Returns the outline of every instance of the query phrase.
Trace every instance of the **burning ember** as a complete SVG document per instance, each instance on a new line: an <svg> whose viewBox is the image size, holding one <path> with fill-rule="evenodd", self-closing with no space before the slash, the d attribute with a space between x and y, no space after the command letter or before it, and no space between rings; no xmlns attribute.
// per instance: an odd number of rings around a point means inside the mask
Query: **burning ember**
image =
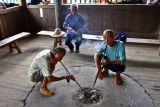
<svg viewBox="0 0 160 107"><path fill-rule="evenodd" d="M78 99L82 102L87 104L90 103L88 104L95 103L96 103L100 101L100 99L104 98L103 97L102 94L99 90L90 88L84 88L84 91L81 91L79 94L79 98Z"/></svg>

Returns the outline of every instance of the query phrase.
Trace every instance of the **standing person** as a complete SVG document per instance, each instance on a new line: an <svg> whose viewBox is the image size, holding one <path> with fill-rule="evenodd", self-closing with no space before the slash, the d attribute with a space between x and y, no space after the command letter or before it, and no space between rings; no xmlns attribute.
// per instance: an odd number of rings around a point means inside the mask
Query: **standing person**
<svg viewBox="0 0 160 107"><path fill-rule="evenodd" d="M115 82L117 85L121 85L122 83L122 79L120 74L125 71L126 66L125 65L126 57L124 45L122 42L118 41L117 42L114 38L114 35L112 30L108 29L103 32L103 36L104 40L98 48L96 53L95 54L94 58L96 66L100 71L98 75L99 79L104 79L102 78L106 75L108 75L108 69L114 72L116 72L115 78Z"/></svg>
<svg viewBox="0 0 160 107"><path fill-rule="evenodd" d="M29 79L33 82L41 82L40 89L40 93L43 95L47 96L51 96L55 95L54 91L51 90L47 88L48 83L62 80L66 79L67 80L73 80L75 79L73 75L64 76L60 77L57 77L53 75L52 74L55 68L55 66L57 63L57 62L61 61L64 56L65 56L66 50L64 48L60 47L57 47L52 51L48 49L46 49L37 54L29 68L28 75Z"/></svg>
<svg viewBox="0 0 160 107"><path fill-rule="evenodd" d="M78 53L79 53L79 48L82 42L82 32L84 29L84 27L85 23L83 18L81 14L78 13L78 6L77 4L73 4L70 6L71 12L69 15L67 15L63 24L63 26L67 31L66 35L65 44L69 47L70 51L70 53L73 53L74 49L74 47L72 43L71 44L73 38L74 39L76 40L75 45L76 45L76 49L75 52Z"/></svg>
<svg viewBox="0 0 160 107"><path fill-rule="evenodd" d="M28 4L33 5L37 5L41 3L41 2L46 5L50 2L46 0L30 0L32 1Z"/></svg>
<svg viewBox="0 0 160 107"><path fill-rule="evenodd" d="M8 7L18 6L20 4L12 3L0 2L0 7L1 5L3 9L10 8Z"/></svg>
<svg viewBox="0 0 160 107"><path fill-rule="evenodd" d="M2 9L6 9L7 8L5 4L2 2L0 2L0 5Z"/></svg>

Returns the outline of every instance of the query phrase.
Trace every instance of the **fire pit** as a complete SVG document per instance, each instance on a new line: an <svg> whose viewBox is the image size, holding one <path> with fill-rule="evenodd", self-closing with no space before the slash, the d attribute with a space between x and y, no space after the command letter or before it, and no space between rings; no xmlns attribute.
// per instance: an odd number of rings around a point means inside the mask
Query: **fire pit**
<svg viewBox="0 0 160 107"><path fill-rule="evenodd" d="M54 90L55 90L56 94L55 96L49 97L45 97L40 94L39 93L39 83L35 86L34 91L33 89L27 98L27 99L25 103L25 107L154 107L153 100L148 95L145 91L137 82L127 76L123 74L122 73L122 78L123 78L125 82L122 86L118 86L114 84L113 80L115 79L114 77L114 73L110 72L110 76L101 80L97 79L96 85L93 87L92 85L95 78L96 72L97 74L96 67L92 66L81 66L79 67L74 67L68 70L75 76L75 77L78 82L82 86L82 90L74 81L70 81L68 85L66 81L54 82L50 84L48 84L48 87ZM55 76L62 76L66 74L66 70L62 70L55 72Z"/></svg>
<svg viewBox="0 0 160 107"><path fill-rule="evenodd" d="M78 99L83 103L89 104L96 103L100 101L100 99L104 98L103 97L102 93L97 89L89 88L84 88L84 90L83 91L79 91L79 94Z"/></svg>

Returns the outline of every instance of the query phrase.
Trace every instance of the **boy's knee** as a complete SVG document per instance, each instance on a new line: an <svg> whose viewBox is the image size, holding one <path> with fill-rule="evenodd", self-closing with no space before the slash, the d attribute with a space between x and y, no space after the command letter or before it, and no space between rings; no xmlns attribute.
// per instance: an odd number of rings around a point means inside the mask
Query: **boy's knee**
<svg viewBox="0 0 160 107"><path fill-rule="evenodd" d="M113 64L110 64L106 65L106 68L109 69L114 72L120 72L121 73L125 71L126 67L126 65L121 65Z"/></svg>
<svg viewBox="0 0 160 107"><path fill-rule="evenodd" d="M81 41L77 41L75 44L76 46L80 46L82 42Z"/></svg>
<svg viewBox="0 0 160 107"><path fill-rule="evenodd" d="M43 81L44 77L42 73L39 71L35 73L34 73L31 80L33 82L38 82Z"/></svg>

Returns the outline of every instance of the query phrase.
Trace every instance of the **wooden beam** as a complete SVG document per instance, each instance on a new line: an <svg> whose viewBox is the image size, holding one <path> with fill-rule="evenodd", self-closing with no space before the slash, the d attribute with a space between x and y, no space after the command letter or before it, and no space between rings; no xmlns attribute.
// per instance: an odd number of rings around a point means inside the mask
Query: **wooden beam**
<svg viewBox="0 0 160 107"><path fill-rule="evenodd" d="M63 0L63 4L66 4L67 2L67 0Z"/></svg>
<svg viewBox="0 0 160 107"><path fill-rule="evenodd" d="M21 5L24 6L26 6L26 0L19 0L21 1Z"/></svg>
<svg viewBox="0 0 160 107"><path fill-rule="evenodd" d="M11 42L9 45L9 52L12 53L13 51L13 47Z"/></svg>
<svg viewBox="0 0 160 107"><path fill-rule="evenodd" d="M61 5L61 0L54 0L55 6L55 15L56 23L56 27L59 28L60 26L60 19Z"/></svg>
<svg viewBox="0 0 160 107"><path fill-rule="evenodd" d="M19 45L16 41L13 42L14 48L16 48L19 54L22 53L21 49Z"/></svg>

